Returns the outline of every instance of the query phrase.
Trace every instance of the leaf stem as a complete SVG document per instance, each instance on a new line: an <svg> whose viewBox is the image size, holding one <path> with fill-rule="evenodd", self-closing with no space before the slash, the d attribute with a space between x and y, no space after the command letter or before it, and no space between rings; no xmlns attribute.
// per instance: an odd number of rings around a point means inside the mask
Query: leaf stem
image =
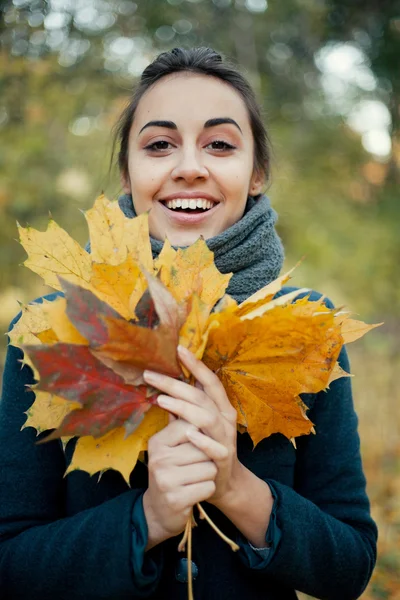
<svg viewBox="0 0 400 600"><path fill-rule="evenodd" d="M188 538L189 528L191 529L191 521L190 517L187 521L185 528L185 530L182 538L178 546L178 550L179 552L183 552L185 549Z"/></svg>
<svg viewBox="0 0 400 600"><path fill-rule="evenodd" d="M197 507L200 513L201 518L205 519L209 524L224 541L230 546L233 551L235 551L239 550L239 546L224 534L222 532L214 523L204 510L200 503L197 503Z"/></svg>

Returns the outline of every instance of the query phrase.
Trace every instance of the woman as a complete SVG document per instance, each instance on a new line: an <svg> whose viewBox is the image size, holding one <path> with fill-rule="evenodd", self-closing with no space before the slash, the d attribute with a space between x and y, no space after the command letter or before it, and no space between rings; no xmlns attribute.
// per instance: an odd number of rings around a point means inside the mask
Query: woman
<svg viewBox="0 0 400 600"><path fill-rule="evenodd" d="M147 469L141 462L132 470L130 490L118 472L107 471L100 481L78 470L63 478L75 441L69 441L65 456L58 441L36 446L34 429L20 430L34 395L24 387L33 380L29 367L20 368L21 351L9 346L0 411L0 567L1 597L11 599L125 599L130 598L187 599L187 563L176 550L192 506L203 501L215 523L241 546L235 554L203 520L193 531L194 592L196 600L233 599L292 600L297 589L319 598L347 600L358 598L366 587L375 564L377 531L369 510L349 378L335 380L329 391L305 398L317 434L297 438L297 451L281 433L260 441L254 451L248 434L236 434L236 414L216 376L186 351L180 351L180 358L197 379L196 387L147 371L146 381L160 390L159 404L171 413L169 425L149 441ZM202 234L215 254L216 263L222 272L234 272L228 292L240 302L280 274L283 251L274 229L276 216L262 190L269 171L269 144L254 94L242 75L210 48L176 49L158 56L144 72L132 100L122 116L117 131L120 143L119 162L124 193L118 201L127 217L149 210L153 252L156 256L166 235L174 246L188 246ZM344 349L339 357L342 368L350 370Z"/></svg>

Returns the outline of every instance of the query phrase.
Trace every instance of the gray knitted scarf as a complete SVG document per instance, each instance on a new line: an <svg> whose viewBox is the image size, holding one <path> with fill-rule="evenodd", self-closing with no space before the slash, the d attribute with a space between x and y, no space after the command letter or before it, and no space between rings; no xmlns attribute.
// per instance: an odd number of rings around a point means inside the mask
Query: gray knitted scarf
<svg viewBox="0 0 400 600"><path fill-rule="evenodd" d="M233 272L227 291L237 302L241 302L279 276L284 257L284 250L280 239L275 230L277 216L266 195L249 196L246 205L245 212L242 218L226 230L212 238L206 240L207 245L214 253L215 264L222 273L228 273ZM122 211L129 219L136 216L131 194L123 194L118 199L119 205ZM154 259L161 252L163 241L151 238L151 244Z"/></svg>

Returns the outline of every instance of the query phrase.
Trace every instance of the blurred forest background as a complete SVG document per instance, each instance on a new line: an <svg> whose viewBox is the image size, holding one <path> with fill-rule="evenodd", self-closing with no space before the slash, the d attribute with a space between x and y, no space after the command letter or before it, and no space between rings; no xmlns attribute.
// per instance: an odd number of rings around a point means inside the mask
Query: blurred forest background
<svg viewBox="0 0 400 600"><path fill-rule="evenodd" d="M17 301L26 302L47 291L36 276L20 265L26 256L17 241L16 221L44 230L50 210L54 219L84 245L88 236L81 210L89 208L101 190L110 198L118 197L120 186L116 166L109 172L113 125L125 105L137 77L158 52L177 46L208 45L239 62L255 89L262 104L274 148L273 180L268 192L280 216L279 229L287 251L286 268L307 256L294 275L293 285L313 287L327 294L338 305L345 304L365 321L386 323L349 348L352 361L355 404L359 416L362 450L373 514L380 529L378 565L363 600L400 600L400 392L397 380L400 366L400 200L400 2L393 0L198 0L2 0L0 11L0 222L1 252L0 319L3 332L18 309ZM0 354L3 365L6 347L5 337Z"/></svg>

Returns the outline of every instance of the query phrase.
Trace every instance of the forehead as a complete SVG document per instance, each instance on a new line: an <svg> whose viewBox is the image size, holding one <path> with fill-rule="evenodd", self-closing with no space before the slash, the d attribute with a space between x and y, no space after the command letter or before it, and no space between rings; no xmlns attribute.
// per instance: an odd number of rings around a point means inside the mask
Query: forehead
<svg viewBox="0 0 400 600"><path fill-rule="evenodd" d="M235 119L244 131L250 132L250 127L246 105L238 92L228 84L215 77L190 73L173 73L161 79L144 94L139 103L136 111L133 128L141 128L146 121L153 119L166 119L174 121L179 128L189 123L198 125L202 127L206 120L216 117L230 117Z"/></svg>

